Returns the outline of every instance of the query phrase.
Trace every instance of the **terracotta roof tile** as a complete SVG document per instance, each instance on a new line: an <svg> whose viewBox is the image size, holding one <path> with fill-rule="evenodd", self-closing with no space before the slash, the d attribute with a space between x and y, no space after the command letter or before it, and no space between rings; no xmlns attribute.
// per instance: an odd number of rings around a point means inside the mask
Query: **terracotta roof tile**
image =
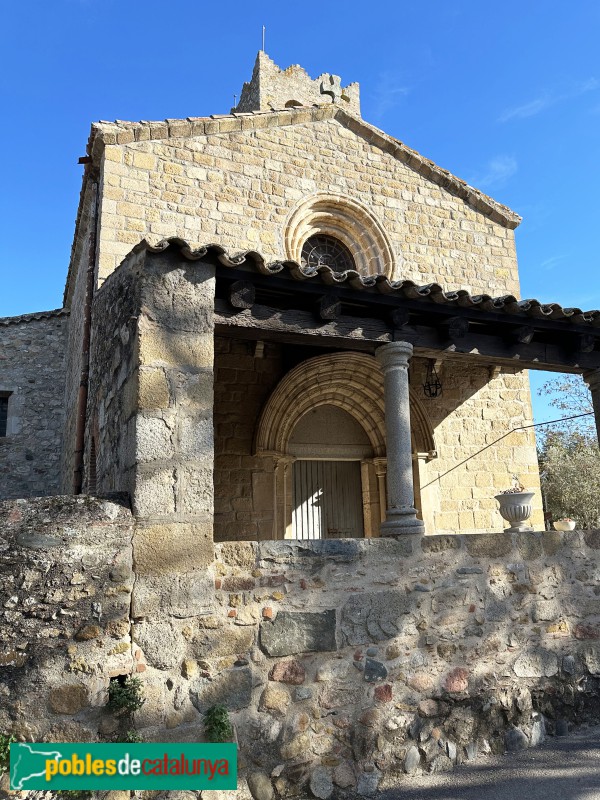
<svg viewBox="0 0 600 800"><path fill-rule="evenodd" d="M64 316L69 316L69 310L64 308L47 311L37 312L11 317L6 317L0 318L0 326L6 326L16 324L25 323Z"/></svg>
<svg viewBox="0 0 600 800"><path fill-rule="evenodd" d="M564 307L558 303L543 303L536 299L520 300L511 294L494 297L487 294L471 294L465 290L446 291L439 283L419 285L411 280L390 281L385 275L362 276L356 271L335 272L330 267L306 268L293 261L279 261L267 263L261 254L254 251L246 251L231 255L221 245L211 244L193 250L187 241L175 237L161 241L155 247L144 240L134 247L133 252L147 251L157 253L171 248L178 251L182 257L192 261L214 256L225 267L249 266L261 274L268 276L283 275L299 281L318 280L328 286L345 286L358 291L378 292L382 294L421 300L452 307L471 308L487 312L498 312L525 318L543 318L600 328L600 310L584 311L580 308Z"/></svg>

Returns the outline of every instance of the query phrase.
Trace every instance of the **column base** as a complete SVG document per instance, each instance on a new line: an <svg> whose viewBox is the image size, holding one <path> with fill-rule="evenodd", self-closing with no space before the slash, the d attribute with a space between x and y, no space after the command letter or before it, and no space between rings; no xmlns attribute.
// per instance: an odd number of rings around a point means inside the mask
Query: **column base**
<svg viewBox="0 0 600 800"><path fill-rule="evenodd" d="M412 507L407 507L400 509L388 509L386 514L387 518L385 522L380 525L380 533L381 537L412 535L423 535L425 531L424 521L417 519L417 510Z"/></svg>

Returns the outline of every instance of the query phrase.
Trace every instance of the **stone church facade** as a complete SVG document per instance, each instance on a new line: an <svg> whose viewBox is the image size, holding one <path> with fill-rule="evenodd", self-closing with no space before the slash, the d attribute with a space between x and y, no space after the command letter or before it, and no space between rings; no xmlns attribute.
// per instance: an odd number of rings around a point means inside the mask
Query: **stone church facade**
<svg viewBox="0 0 600 800"><path fill-rule="evenodd" d="M317 237L342 245L343 268L390 282L414 282L413 296L425 296L429 287L473 297L520 296L513 234L521 218L361 119L358 84L343 88L338 77L327 75L312 80L296 65L282 72L262 51L232 115L137 123L98 123L92 127L63 311L4 320L2 331L7 334L0 386L8 398L13 430L0 449L3 497L91 490L132 492L131 469L140 457L111 466L115 434L102 423L105 407L121 379L114 369L100 388L104 398L90 396L95 341L106 323L94 315L94 303L102 305L102 288L142 239L152 245L177 236L194 249L214 242L234 261L239 253L259 253L264 263L306 263L302 248ZM361 416L362 393L369 384L382 395L382 377L371 347L355 370L356 351L344 346L346 369L358 376L345 403L321 393L311 405L309 394L322 384L336 345L324 324L316 336L289 344L282 335L239 337L234 326L217 325L212 340L194 362L214 378L214 429L198 440L203 449L214 441L215 539L266 539L323 534L377 536L386 508L386 450L382 407L368 423ZM416 507L428 533L498 530L502 524L492 495L511 485L513 475L536 494L535 525L542 521L533 429L502 435L532 421L527 374L518 360L503 366L483 359L446 361L443 347L435 354L417 346L410 362L411 450ZM138 419L136 436L144 438L143 469L156 494L173 495L173 475L159 466L172 443L173 387L168 385L159 344L153 361L134 368L138 407L149 432L143 432ZM313 489L325 480L322 470L360 494L360 502L346 520L312 519ZM289 429L275 450L257 434L288 380L302 443ZM19 407L30 408L22 387L34 379L38 401L51 393L53 405L19 428ZM34 359L22 359L19 340L26 336L45 352L47 381ZM422 387L432 362L443 385L441 397L425 398ZM143 407L146 380L163 381L158 407ZM308 510L296 515L294 491ZM108 323L116 330L115 308L110 307ZM26 426L29 445L19 440ZM342 396L345 378L336 378ZM444 349L453 354L450 335Z"/></svg>
<svg viewBox="0 0 600 800"><path fill-rule="evenodd" d="M596 592L599 531L543 532L537 462L527 368L585 374L600 421L600 312L520 300L514 233L520 217L360 118L359 87L327 74L313 80L298 66L282 71L262 52L230 115L149 122L92 125L63 309L0 320L0 731L32 741L116 741L127 732L106 702L110 681L141 677L145 702L130 721L145 741L204 742L206 709L223 704L236 728L243 800L313 795L323 800L347 790L367 796L422 770L441 772L479 753L531 746L570 723L598 721L600 617ZM494 495L511 485L514 476L536 495L532 532L504 532Z"/></svg>

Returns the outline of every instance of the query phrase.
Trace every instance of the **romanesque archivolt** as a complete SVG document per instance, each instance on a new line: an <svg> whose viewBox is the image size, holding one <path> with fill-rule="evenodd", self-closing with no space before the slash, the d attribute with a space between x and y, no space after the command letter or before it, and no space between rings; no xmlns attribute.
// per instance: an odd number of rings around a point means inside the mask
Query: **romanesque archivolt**
<svg viewBox="0 0 600 800"><path fill-rule="evenodd" d="M396 257L388 236L382 224L371 209L347 195L321 192L306 197L298 203L288 216L283 233L286 256L291 260L301 263L304 243L311 237L321 235L331 237L340 241L349 252L354 262L354 268L363 276L380 274L393 277Z"/></svg>

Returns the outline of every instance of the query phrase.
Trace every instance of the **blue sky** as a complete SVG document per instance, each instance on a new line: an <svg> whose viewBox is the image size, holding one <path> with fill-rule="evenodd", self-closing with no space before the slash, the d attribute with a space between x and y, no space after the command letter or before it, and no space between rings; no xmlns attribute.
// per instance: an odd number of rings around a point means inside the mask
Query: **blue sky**
<svg viewBox="0 0 600 800"><path fill-rule="evenodd" d="M300 62L313 77L326 70L341 75L343 82L360 81L363 117L518 212L525 218L516 233L523 296L587 308L599 308L598 239L600 208L596 191L600 176L600 67L598 60L600 5L592 1L569 4L552 0L493 4L470 1L405 3L307 2L204 3L187 0L40 0L5 3L0 68L2 123L0 127L0 317L61 306L81 179L78 157L84 154L90 122L99 119L155 119L227 112L250 72L266 25L266 51L281 67ZM536 419L549 418L546 403L536 400Z"/></svg>

